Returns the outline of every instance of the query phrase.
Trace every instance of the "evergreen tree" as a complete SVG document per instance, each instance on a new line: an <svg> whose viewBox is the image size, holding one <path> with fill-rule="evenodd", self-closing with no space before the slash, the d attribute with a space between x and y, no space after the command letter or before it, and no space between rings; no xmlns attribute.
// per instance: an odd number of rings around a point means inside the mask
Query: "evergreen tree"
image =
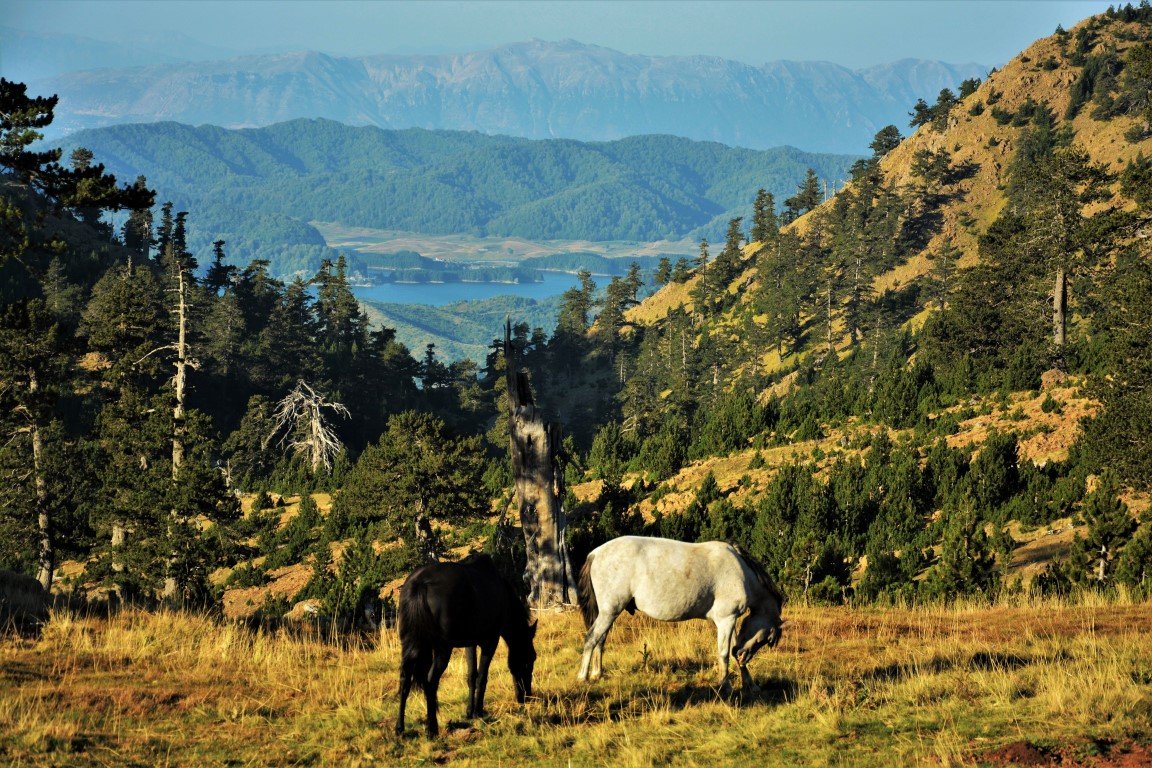
<svg viewBox="0 0 1152 768"><path fill-rule="evenodd" d="M57 431L50 429L55 401L65 380L61 330L40 299L6 306L0 316L0 380L5 384L0 391L0 404L6 417L0 423L0 432L7 443L16 442L23 451L28 482L12 484L28 495L24 507L35 519L37 579L45 590L51 589L56 563L57 522L53 521L53 502L50 497L49 454L60 449L48 438Z"/></svg>
<svg viewBox="0 0 1152 768"><path fill-rule="evenodd" d="M581 269L577 275L580 282L580 286L568 289L561 297L561 304L556 327L550 342L551 351L558 369L572 372L582 357L586 348L586 336L590 326L596 288L590 272Z"/></svg>
<svg viewBox="0 0 1152 768"><path fill-rule="evenodd" d="M254 395L248 402L244 415L237 429L231 433L221 447L221 453L225 460L225 472L234 486L242 490L250 490L263 486L270 477L276 462L275 456L268 448L275 431L275 422L273 418L273 404L263 395Z"/></svg>
<svg viewBox="0 0 1152 768"><path fill-rule="evenodd" d="M659 286L666 285L672 278L672 263L667 255L660 257L657 268L653 276L654 283Z"/></svg>
<svg viewBox="0 0 1152 768"><path fill-rule="evenodd" d="M1097 488L1086 497L1079 518L1088 527L1085 537L1077 535L1070 554L1070 565L1073 579L1081 583L1093 583L1101 587L1113 581L1119 558L1137 525L1127 506L1117 495L1119 489L1115 476L1107 471L1099 480Z"/></svg>
<svg viewBox="0 0 1152 768"><path fill-rule="evenodd" d="M897 147L903 138L895 125L887 125L876 134L869 146L873 153L873 157L878 159L884 156Z"/></svg>
<svg viewBox="0 0 1152 768"><path fill-rule="evenodd" d="M227 264L224 249L225 241L219 240L213 242L213 262L209 267L204 280L204 286L210 295L216 296L232 284L233 276L238 270L235 266Z"/></svg>
<svg viewBox="0 0 1152 768"><path fill-rule="evenodd" d="M283 393L294 380L315 380L320 367L316 344L317 324L307 286L301 278L296 278L279 298L267 319L267 324L259 333L256 360L252 374L255 382L267 392Z"/></svg>
<svg viewBox="0 0 1152 768"><path fill-rule="evenodd" d="M691 274L691 266L686 257L680 257L676 262L671 273L670 278L671 282L678 283L683 283L687 281Z"/></svg>
<svg viewBox="0 0 1152 768"><path fill-rule="evenodd" d="M742 256L741 245L743 234L740 227L742 219L738 217L729 221L724 247L715 259L706 273L704 279L711 282L709 292L714 300L721 300L728 291L729 286L735 278L739 276L742 265Z"/></svg>
<svg viewBox="0 0 1152 768"><path fill-rule="evenodd" d="M32 151L28 148L44 136L40 131L52 122L54 109L58 102L58 97L28 97L26 85L0 78L0 165L12 172L24 184L32 183L42 186L49 181L56 163L60 160L62 152L58 149Z"/></svg>
<svg viewBox="0 0 1152 768"><path fill-rule="evenodd" d="M796 195L785 200L786 212L785 217L787 221L791 221L808 212L818 207L823 201L819 180L814 169L809 168L804 181L799 186Z"/></svg>
<svg viewBox="0 0 1152 768"><path fill-rule="evenodd" d="M347 266L345 258L341 253L335 264L326 260L313 281L317 288L315 310L318 321L317 339L325 354L328 372L335 381L340 382L343 378L343 372L350 366L352 359L366 344L367 320L362 314L359 303L351 291L347 277Z"/></svg>
<svg viewBox="0 0 1152 768"><path fill-rule="evenodd" d="M352 525L379 524L382 535L403 538L410 547L422 547L431 533L430 521L462 521L488 512L488 503L481 480L484 470L484 460L479 438L453 436L442 421L426 413L406 412L392 417L379 441L365 450L346 477L343 491L335 500L333 513L344 516Z"/></svg>
<svg viewBox="0 0 1152 768"><path fill-rule="evenodd" d="M98 463L101 491L93 524L103 544L97 548L97 573L125 599L154 595L159 591L167 568L166 526L171 477L170 466L171 436L167 410L133 386L121 386L118 398L103 408L97 421L96 432L101 459Z"/></svg>
<svg viewBox="0 0 1152 768"><path fill-rule="evenodd" d="M1133 590L1137 596L1147 597L1152 589L1152 525L1145 521L1123 549L1115 570L1115 581Z"/></svg>
<svg viewBox="0 0 1152 768"><path fill-rule="evenodd" d="M991 596L999 586L1000 576L983 524L976 515L974 504L969 500L964 500L958 509L946 512L946 524L938 561L931 569L923 585L924 593L930 597L945 600L976 593Z"/></svg>
<svg viewBox="0 0 1152 768"><path fill-rule="evenodd" d="M928 254L932 262L932 266L929 275L929 283L930 295L938 310L942 312L946 308L949 296L953 286L958 260L963 254L950 240L946 240L937 252Z"/></svg>
<svg viewBox="0 0 1152 768"><path fill-rule="evenodd" d="M166 314L163 304L164 296L163 289L147 264L139 267L119 266L109 269L94 287L81 319L80 333L87 338L88 349L101 354L111 365L109 375L115 380L144 378L153 380L160 376L160 359L150 353L162 344Z"/></svg>
<svg viewBox="0 0 1152 768"><path fill-rule="evenodd" d="M706 239L701 239L699 246L698 255L694 262L696 274L698 278L697 284L692 288L691 297L697 316L705 316L710 312L714 297L711 291L714 283L708 276L710 255L708 248L709 244Z"/></svg>
<svg viewBox="0 0 1152 768"><path fill-rule="evenodd" d="M131 210L122 228L121 238L133 261L138 264L143 264L149 260L152 237L153 218L151 206L144 206ZM149 192L145 176L139 175L133 185L136 194L143 195Z"/></svg>
<svg viewBox="0 0 1152 768"><path fill-rule="evenodd" d="M779 227L775 212L775 203L773 195L761 187L757 192L753 207L753 224L751 234L751 241L766 244L776 237Z"/></svg>
<svg viewBox="0 0 1152 768"><path fill-rule="evenodd" d="M1152 487L1152 436L1146 426L1152 421L1152 271L1147 258L1137 251L1127 249L1118 256L1115 270L1105 279L1098 324L1110 339L1105 348L1102 374L1093 377L1092 390L1103 406L1102 413L1085 425L1085 442L1088 455L1097 468L1109 468L1126 484L1142 489Z"/></svg>

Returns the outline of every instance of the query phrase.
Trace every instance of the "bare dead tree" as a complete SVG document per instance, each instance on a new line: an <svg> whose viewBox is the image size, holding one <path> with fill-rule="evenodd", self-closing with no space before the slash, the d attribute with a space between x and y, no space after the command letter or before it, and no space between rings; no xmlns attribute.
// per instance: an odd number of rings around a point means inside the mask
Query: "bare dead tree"
<svg viewBox="0 0 1152 768"><path fill-rule="evenodd" d="M176 318L176 342L155 348L137 361L137 365L152 355L164 353L175 353L173 360L174 372L171 382L173 389L173 399L171 445L171 478L174 485L179 482L180 470L185 458L187 377L189 369L196 370L200 365L190 354L191 348L188 342L189 318L192 306L188 301L188 291L191 278L188 263L169 246L168 254L173 264L173 276L177 284L167 292L175 294L175 306L171 311ZM169 558L169 572L166 576L162 595L166 598L173 598L177 590L175 575L170 571L177 557L174 551ZM125 533L123 526L114 523L112 534L112 546L114 550L123 546ZM170 513L169 536L183 515L179 509L171 509Z"/></svg>
<svg viewBox="0 0 1152 768"><path fill-rule="evenodd" d="M341 403L330 401L303 380L298 380L296 386L278 402L273 416L274 422L273 430L264 440L265 447L276 439L278 445L308 456L313 474L318 473L322 465L325 471L330 471L334 459L343 449L343 445L333 427L325 416L325 410L347 419L350 415L348 409Z"/></svg>
<svg viewBox="0 0 1152 768"><path fill-rule="evenodd" d="M15 412L25 418L27 424L16 429L12 436L12 440L21 434L28 434L31 443L33 463L31 473L35 495L34 507L37 518L37 579L46 592L50 591L54 576L55 554L52 533L52 522L44 466L44 450L41 426L32 409L23 403L16 406ZM30 399L34 399L39 390L39 380L35 370L29 369L27 373L27 389Z"/></svg>
<svg viewBox="0 0 1152 768"><path fill-rule="evenodd" d="M535 404L526 377L518 372L511 340L510 320L505 327L504 351L507 376L511 454L516 491L519 499L519 514L526 547L527 563L525 575L529 588L529 603L538 608L552 608L572 603L574 581L565 541L566 516L561 503L564 495L564 484L560 424L546 422Z"/></svg>

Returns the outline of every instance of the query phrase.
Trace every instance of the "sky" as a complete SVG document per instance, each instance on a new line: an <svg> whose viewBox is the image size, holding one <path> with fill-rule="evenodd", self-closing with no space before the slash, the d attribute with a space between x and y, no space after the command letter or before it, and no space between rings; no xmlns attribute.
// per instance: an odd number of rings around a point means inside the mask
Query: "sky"
<svg viewBox="0 0 1152 768"><path fill-rule="evenodd" d="M341 55L441 53L477 50L535 38L553 41L569 38L630 53L653 55L714 55L755 65L778 59L829 61L856 68L909 57L1000 65L1035 40L1107 8L1107 0L776 0L712 0L708 2L679 0L553 2L428 0L379 2L176 0L145 2L138 0L0 0L0 24L36 32L63 32L104 40L126 40L135 35L172 31L231 53L315 50Z"/></svg>

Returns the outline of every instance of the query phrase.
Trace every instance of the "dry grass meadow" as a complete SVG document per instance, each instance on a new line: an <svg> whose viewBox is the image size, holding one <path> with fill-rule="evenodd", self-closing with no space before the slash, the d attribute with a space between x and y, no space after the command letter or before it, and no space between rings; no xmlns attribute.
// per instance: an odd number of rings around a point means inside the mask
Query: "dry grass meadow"
<svg viewBox="0 0 1152 768"><path fill-rule="evenodd" d="M701 621L672 625L623 616L608 639L605 679L585 687L574 680L582 631L577 613L542 616L534 698L523 708L515 706L502 648L493 666L487 721L464 722L464 658L455 656L441 687L441 739L426 741L419 730L425 707L414 695L404 738L394 737L398 649L394 632L386 629L377 641L333 643L296 634L260 631L185 614L129 612L107 619L55 614L39 639L0 639L0 763L11 765L161 765L234 766L463 764L468 765L1002 765L1048 759L1063 765L1141 765L1152 759L1152 605L1088 600L1077 604L1035 603L884 610L788 606L785 638L776 650L762 652L751 665L763 693L723 700L711 685L711 625Z"/></svg>

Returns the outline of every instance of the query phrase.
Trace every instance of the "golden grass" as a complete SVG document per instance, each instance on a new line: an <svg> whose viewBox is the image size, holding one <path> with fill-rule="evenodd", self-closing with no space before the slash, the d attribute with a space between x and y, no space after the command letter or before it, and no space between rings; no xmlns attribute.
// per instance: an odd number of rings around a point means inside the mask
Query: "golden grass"
<svg viewBox="0 0 1152 768"><path fill-rule="evenodd" d="M1152 717L1152 643L1147 634L1152 606L1095 599L1074 606L1057 602L883 610L788 606L785 638L777 650L763 652L751 665L764 693L725 700L713 688L711 625L702 621L671 625L623 615L608 639L605 680L584 687L574 680L583 628L575 613L541 617L535 698L522 708L515 705L501 649L490 680L488 721L463 722L465 672L461 654L452 660L441 689L441 738L428 743L416 732L425 708L417 695L409 706L409 734L393 737L399 652L394 632L384 631L376 648L258 632L196 616L129 612L107 621L56 614L40 640L0 640L0 762L15 765L406 765L451 762L463 765L833 765L970 764L984 750L1022 739L1054 746L1105 738L1147 741Z"/></svg>

